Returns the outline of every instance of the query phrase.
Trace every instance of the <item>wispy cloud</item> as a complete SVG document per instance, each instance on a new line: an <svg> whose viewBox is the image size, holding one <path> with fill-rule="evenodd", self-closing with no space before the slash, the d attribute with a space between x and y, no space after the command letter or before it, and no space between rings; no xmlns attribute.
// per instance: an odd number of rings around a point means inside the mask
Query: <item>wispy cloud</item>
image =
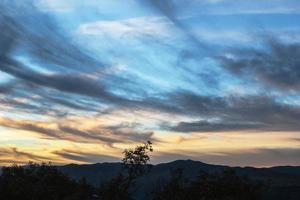
<svg viewBox="0 0 300 200"><path fill-rule="evenodd" d="M79 127L73 126L62 125L58 122L45 122L25 120L15 120L4 118L0 118L0 125L5 127L12 128L19 130L28 131L39 134L41 138L56 140L63 140L81 143L99 143L106 144L111 146L115 143L121 143L140 142L150 140L155 140L153 132L137 131L130 128L125 129L121 127L117 127L113 126L109 127L99 125L95 127L89 127L88 129L84 129Z"/></svg>
<svg viewBox="0 0 300 200"><path fill-rule="evenodd" d="M228 53L232 56L223 56L221 59L223 66L231 72L236 74L245 76L245 78L251 79L251 76L253 81L260 81L268 86L274 87L281 90L290 91L299 91L300 87L300 75L299 66L300 62L299 57L300 49L300 45L295 43L289 44L285 44L271 37L266 39L266 44L263 49L232 49L232 53Z"/></svg>
<svg viewBox="0 0 300 200"><path fill-rule="evenodd" d="M178 148L192 149L191 152L183 152L184 156L195 158L210 158L193 154L192 150L202 142L210 143L209 139L202 140L203 133L207 139L216 134L226 134L232 138L234 133L245 139L249 133L271 134L275 130L282 138L282 144L269 145L270 149L285 148L291 143L290 138L298 138L300 111L299 105L300 78L298 53L300 48L297 38L299 30L298 1L267 0L263 1L208 0L164 1L160 0L130 1L100 1L91 0L87 2L73 1L29 1L25 3L5 0L0 2L0 47L0 124L4 139L10 132L57 144L51 150L53 158L63 161L91 162L114 159L115 151L125 146L148 140L156 142L163 151L169 153L166 157L176 157ZM5 150L16 157L8 157L12 159L30 158L43 161L43 158L22 148L19 142L14 140L11 145L18 148ZM112 156L105 157L90 150L97 146L106 147ZM221 160L232 156L237 160L241 156L225 152L225 157L210 157ZM270 152L256 148L257 151L277 162ZM86 147L81 151L74 151L74 145L78 145ZM227 144L221 136L217 147ZM285 153L294 156L294 150L281 150ZM246 152L252 158L259 155ZM257 141L262 136L256 135ZM7 143L3 138L0 142ZM187 147L194 140L194 144Z"/></svg>
<svg viewBox="0 0 300 200"><path fill-rule="evenodd" d="M172 28L170 23L165 18L161 17L136 17L138 18L133 18L118 20L101 20L89 23L81 24L78 30L80 34L95 35L100 35L98 36L105 35L111 37L124 38L127 36L152 35L158 37L165 37L170 36L171 32L172 31L168 30Z"/></svg>
<svg viewBox="0 0 300 200"><path fill-rule="evenodd" d="M121 160L118 157L105 155L101 154L91 153L76 151L68 149L63 149L61 150L54 151L51 153L62 158L69 160L69 162L74 162L93 163L112 162L116 162Z"/></svg>
<svg viewBox="0 0 300 200"><path fill-rule="evenodd" d="M49 161L47 157L43 156L28 152L22 151L15 147L10 147L12 148L0 148L0 162L5 164L9 164L10 162L11 161L22 164L28 163L30 161L41 162L45 162Z"/></svg>
<svg viewBox="0 0 300 200"><path fill-rule="evenodd" d="M202 118L210 118L210 121L203 120L188 122L182 122L171 128L172 130L182 132L196 132L219 131L247 130L266 131L295 131L300 129L297 120L300 115L300 108L296 106L283 105L277 102L270 97L264 96L250 96L222 98L215 98L211 99L193 95L182 95L178 103L177 108L181 108L186 112Z"/></svg>
<svg viewBox="0 0 300 200"><path fill-rule="evenodd" d="M235 151L223 151L207 153L202 153L200 154L196 152L184 152L173 153L163 152L154 156L154 162L159 163L168 161L172 161L180 159L185 159L200 160L209 163L221 164L231 166L250 166L265 167L269 167L274 165L275 162L279 166L286 166L288 162L290 166L291 165L298 166L300 161L298 155L300 152L300 148L262 148L260 149L251 149Z"/></svg>

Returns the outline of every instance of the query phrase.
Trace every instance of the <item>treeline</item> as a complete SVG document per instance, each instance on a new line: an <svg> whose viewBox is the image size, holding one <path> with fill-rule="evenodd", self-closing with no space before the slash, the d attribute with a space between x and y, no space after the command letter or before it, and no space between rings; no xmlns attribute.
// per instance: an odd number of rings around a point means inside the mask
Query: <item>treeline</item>
<svg viewBox="0 0 300 200"><path fill-rule="evenodd" d="M26 166L20 166L14 165L10 167L2 167L2 173L0 177L0 199L3 200L88 200L93 199L92 195L95 191L93 187L87 184L84 179L78 182L71 179L71 178L64 174L55 167L49 164L38 164L30 163Z"/></svg>
<svg viewBox="0 0 300 200"><path fill-rule="evenodd" d="M157 184L155 189L153 192L153 200L258 200L263 198L265 187L262 183L257 181L251 180L246 176L240 176L236 174L234 170L227 170L217 173L209 173L202 171L200 171L198 176L194 180L189 180L184 178L183 173L181 169L176 169L172 174L170 179L167 183Z"/></svg>
<svg viewBox="0 0 300 200"><path fill-rule="evenodd" d="M55 167L49 164L44 164L40 165L31 163L25 167L19 166L4 167L0 179L0 199L7 200L94 200L98 199L109 200L125 200L134 199L134 189L136 182L129 179L127 175L120 174L110 181L97 188L87 184L85 180L75 181L70 178ZM173 171L170 180L165 183L158 182L154 188L152 195L152 200L230 200L253 200L260 199L263 191L263 186L244 177L236 175L233 171L225 171L221 173L216 173L212 174L201 172L198 177L193 180L188 180L184 178L180 169Z"/></svg>
<svg viewBox="0 0 300 200"><path fill-rule="evenodd" d="M124 166L124 171L118 174L116 177L97 188L90 185L83 179L75 181L55 167L50 164L38 164L30 163L25 166L19 166L15 165L3 168L0 178L0 199L3 200L133 200L136 195L137 179L151 170L150 165L147 164L150 159L148 153L153 151L151 142L148 142L143 145L137 147L133 149L125 150L123 162ZM198 177L196 177L192 180L185 179L181 169L171 172L171 178L166 182L159 182L155 185L151 195L152 200L257 200L261 199L263 192L263 185L247 178L243 176L239 176L232 171L226 171L219 173L210 173L200 172Z"/></svg>

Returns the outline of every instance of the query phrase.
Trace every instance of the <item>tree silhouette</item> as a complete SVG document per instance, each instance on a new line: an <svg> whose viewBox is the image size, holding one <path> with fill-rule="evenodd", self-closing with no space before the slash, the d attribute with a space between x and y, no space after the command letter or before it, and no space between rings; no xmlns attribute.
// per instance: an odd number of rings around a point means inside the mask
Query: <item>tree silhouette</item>
<svg viewBox="0 0 300 200"><path fill-rule="evenodd" d="M122 161L124 168L119 174L109 181L103 184L97 189L87 184L85 178L75 181L50 164L38 164L30 163L25 166L19 166L15 165L2 168L2 173L0 176L0 200L97 200L133 200L137 188L138 178L145 175L150 169L149 161L150 161L149 153L153 151L152 143L149 141L132 149L125 149L123 153L124 157ZM266 192L262 184L247 177L238 175L232 170L215 173L210 173L201 171L198 176L189 180L185 178L183 169L178 169L171 172L171 176L165 184L161 181L157 184L152 194L153 200L257 200L261 199L263 193Z"/></svg>
<svg viewBox="0 0 300 200"><path fill-rule="evenodd" d="M101 186L99 190L99 195L101 199L106 200L132 200L133 198L130 191L134 185L137 178L144 175L150 169L149 160L150 162L149 152L153 152L152 142L148 141L146 143L137 146L133 149L125 149L123 153L124 157L122 160L124 167L124 171L120 173L114 178Z"/></svg>
<svg viewBox="0 0 300 200"><path fill-rule="evenodd" d="M187 181L183 176L182 171L179 170L178 172L172 174L170 181L162 187L156 188L153 195L153 200L258 200L262 198L263 191L264 187L260 182L255 182L247 177L243 176L238 176L233 170L225 171L218 173L208 173L201 171L198 177L194 180Z"/></svg>
<svg viewBox="0 0 300 200"><path fill-rule="evenodd" d="M130 180L121 173L118 174L118 175L111 180L103 184L102 185L99 189L99 193L98 193L101 200L132 200L131 194L129 190L131 185L131 184Z"/></svg>
<svg viewBox="0 0 300 200"><path fill-rule="evenodd" d="M155 187L153 193L153 200L181 200L188 196L186 193L187 193L188 180L184 178L183 174L183 170L179 167L178 169L171 171L171 177L168 183L163 185L164 184L159 184L163 181L158 182Z"/></svg>
<svg viewBox="0 0 300 200"><path fill-rule="evenodd" d="M0 177L0 199L9 200L88 200L92 199L92 187L87 185L86 183L78 183L67 176L55 167L50 164L38 164L30 163L25 167L14 165L10 167L5 167L2 169L2 173Z"/></svg>
<svg viewBox="0 0 300 200"><path fill-rule="evenodd" d="M150 162L149 152L153 152L152 142L148 141L142 145L137 146L133 149L125 149L123 153L124 157L122 160L124 165L127 170L128 174L129 179L134 179L145 174L150 167L150 165L148 165L149 160Z"/></svg>

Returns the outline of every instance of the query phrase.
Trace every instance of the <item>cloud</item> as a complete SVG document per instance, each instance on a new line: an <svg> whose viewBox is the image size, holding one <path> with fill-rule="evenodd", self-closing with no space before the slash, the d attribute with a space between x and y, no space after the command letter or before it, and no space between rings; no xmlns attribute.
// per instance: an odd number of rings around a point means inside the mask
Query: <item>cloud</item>
<svg viewBox="0 0 300 200"><path fill-rule="evenodd" d="M53 138L60 139L62 138L59 133L54 129L43 126L43 124L42 123L27 121L18 120L14 120L6 118L0 118L0 125L6 127L22 130L29 131L41 134L44 137L49 138Z"/></svg>
<svg viewBox="0 0 300 200"><path fill-rule="evenodd" d="M66 1L62 0L37 0L36 2L35 0L35 5L42 9L43 11L52 12L68 12L73 10L74 9L72 5Z"/></svg>
<svg viewBox="0 0 300 200"><path fill-rule="evenodd" d="M93 113L98 112L96 113L101 113L101 106L99 101L97 102L93 101L87 97L82 96L79 99L76 94L64 93L55 89L42 87L25 81L17 81L3 84L3 94L0 98L0 102L2 110L12 113L18 112L23 114L40 115L59 118L66 115L73 115L77 112L81 112L83 111ZM0 93L1 91L1 85L0 87Z"/></svg>
<svg viewBox="0 0 300 200"><path fill-rule="evenodd" d="M74 161L78 162L91 163L96 163L111 162L115 162L120 161L120 159L114 156L105 155L101 154L96 154L83 152L67 149L61 149L63 150L54 151L51 153L68 160L72 162Z"/></svg>
<svg viewBox="0 0 300 200"><path fill-rule="evenodd" d="M80 130L79 130L75 128L64 126L59 126L59 130L65 133L68 133L72 135L73 136L82 138L93 141L93 142L100 141L110 144L118 142L121 142L117 139L115 139L109 136L103 136L105 132L101 133L102 132L98 132L96 133L98 134L94 134L97 132L94 131L92 131L92 133L88 131L88 132Z"/></svg>
<svg viewBox="0 0 300 200"><path fill-rule="evenodd" d="M132 18L120 20L101 20L89 23L81 24L78 30L80 34L91 35L106 35L110 37L114 37L121 38L128 36L127 35L131 36L138 35L149 35L166 37L170 35L170 23L162 17L135 17L137 18Z"/></svg>
<svg viewBox="0 0 300 200"><path fill-rule="evenodd" d="M207 18L220 20L223 27L228 26L227 22L231 22L232 16L226 18L205 15L205 11L214 14L210 9L215 8L216 13L222 13L226 7L232 13L249 11L259 13L266 12L265 7L255 8L256 6L245 8L240 7L241 1L226 0L222 1L208 0L204 1L150 0L140 1L138 6L143 5L139 13L126 12L122 5L118 5L124 12L114 15L117 11L101 13L101 17L90 10L86 16L82 16L86 10L80 10L79 2L75 3L76 12L60 13L45 12L31 4L5 0L0 2L0 43L0 70L7 79L0 84L0 100L1 112L0 125L8 128L35 133L38 138L69 141L73 143L81 142L87 145L96 145L103 144L113 148L125 143L133 143L148 140L162 142L170 136L176 135L180 132L199 136L192 132L207 132L256 131L261 132L276 131L287 132L300 130L299 120L300 116L299 104L294 102L285 105L287 96L293 94L296 99L300 90L299 59L299 45L291 42L285 43L269 37L257 48L231 48L223 55L214 58L215 53L224 50L224 46L245 45L240 43L240 37L245 41L251 40L246 33L233 30L223 31L206 20ZM74 160L85 162L96 160L97 155L86 155L82 152L73 152L65 149L56 153ZM79 31L88 37L62 29L66 23L66 27L81 24ZM227 94L222 86L233 88L242 88L244 92ZM94 43L99 43L97 54L87 51ZM128 43L127 36L137 37L141 42ZM126 8L137 9L136 1L132 1ZM185 145L185 137L180 137L177 142ZM228 5L235 2L239 5L231 10ZM110 38L93 37L102 33ZM171 36L173 40L166 40L160 36ZM203 59L201 50L206 51L205 56L212 55ZM227 42L219 46L211 41L221 44L220 40ZM271 3L269 10L277 10ZM106 5L104 10L115 4ZM94 1L93 5L97 6L99 1ZM207 29L197 29L198 25ZM220 61L221 67L214 61ZM62 21L59 25L55 19ZM65 20L60 17L67 16ZM92 39L92 45L88 43Z"/></svg>
<svg viewBox="0 0 300 200"><path fill-rule="evenodd" d="M215 29L211 29L197 28L194 33L204 40L209 42L212 44L221 45L219 44L224 45L228 44L230 45L238 43L239 44L243 43L246 44L252 42L257 39L251 37L251 34L243 31L229 30L221 30L217 28ZM289 35L285 33L284 36L288 38L289 38Z"/></svg>
<svg viewBox="0 0 300 200"><path fill-rule="evenodd" d="M139 130L138 125L137 123L130 123L132 124L124 123L120 123L122 124L111 126L104 126L104 128L112 133L112 135L119 137L122 137L124 141L132 141L139 142L152 141L154 142L159 140L154 137L154 132L150 131Z"/></svg>
<svg viewBox="0 0 300 200"><path fill-rule="evenodd" d="M44 65L51 65L71 69L84 70L91 69L94 67L103 67L102 63L86 53L83 49L78 47L76 43L69 39L66 33L60 29L58 25L46 14L38 10L30 1L25 4L21 4L14 0L12 1L3 1L0 5L1 12L0 17L1 36L0 41L1 46L0 51L1 62L6 62L12 59L12 55L14 55L15 51L19 49L25 49L30 56Z"/></svg>
<svg viewBox="0 0 300 200"><path fill-rule="evenodd" d="M199 0L201 1L196 0L196 2L200 2L198 3L203 2L213 4L215 4L226 1L227 0L209 0L203 1Z"/></svg>
<svg viewBox="0 0 300 200"><path fill-rule="evenodd" d="M78 103L71 100L73 99L69 99L69 100L59 97L55 97L47 96L45 98L50 101L54 103L56 103L73 109L77 110L92 111L96 111L96 109L90 108L92 107L88 104Z"/></svg>
<svg viewBox="0 0 300 200"><path fill-rule="evenodd" d="M23 157L27 158L31 160L38 161L46 160L47 158L43 156L39 156L31 153L20 151L15 147L13 148L12 149L12 153L13 153L15 157Z"/></svg>
<svg viewBox="0 0 300 200"><path fill-rule="evenodd" d="M7 164L5 163L10 163L6 161L9 160L13 160L22 164L29 162L27 161L32 161L39 162L48 161L49 158L32 153L22 151L15 147L11 147L13 148L0 148L0 163Z"/></svg>
<svg viewBox="0 0 300 200"><path fill-rule="evenodd" d="M289 165L300 166L300 160L299 156L300 150L299 148L255 148L253 149L236 150L228 151L210 152L206 153L190 152L186 152L184 151L171 153L167 152L160 152L153 156L153 162L156 163L167 162L176 160L181 159L189 159L201 161L207 163L219 164L231 166L248 166L265 167L269 167L274 166L275 163L278 166L285 166Z"/></svg>
<svg viewBox="0 0 300 200"><path fill-rule="evenodd" d="M295 0L263 0L265 1L257 0L253 0L250 2L246 2L242 0L220 0L213 1L215 0L206 1L196 0L192 0L194 6L198 6L201 14L216 15L256 15L265 14L263 15L270 14L296 14L300 12L299 7L299 2Z"/></svg>
<svg viewBox="0 0 300 200"><path fill-rule="evenodd" d="M252 9L247 9L235 12L234 14L298 14L300 11L299 9L295 8L278 7L273 8L257 9L250 10ZM226 11L225 13L222 14L226 14Z"/></svg>
<svg viewBox="0 0 300 200"><path fill-rule="evenodd" d="M72 74L60 74L62 73L45 74L34 71L28 68L17 62L11 62L7 63L2 63L0 70L4 71L14 76L30 83L32 83L38 86L42 86L55 89L63 92L67 92L75 94L88 96L98 98L103 100L112 102L117 101L123 101L123 99L112 94L105 89L103 85L97 81L92 80L86 77L76 75Z"/></svg>
<svg viewBox="0 0 300 200"><path fill-rule="evenodd" d="M83 47L79 47L68 34L61 30L54 20L46 14L40 11L30 2L24 4L20 4L16 1L4 1L0 3L0 29L3 30L0 34L0 70L10 75L15 78L14 82L21 82L21 86L16 89L27 89L29 93L33 93L41 87L48 89L54 89L58 91L77 95L81 95L93 98L113 104L129 103L126 99L117 96L107 90L104 82L83 74L89 72L88 74L105 71L104 64L87 53ZM56 103L78 109L83 109L79 105L62 99L58 97L47 98ZM13 88L13 84L7 85L0 86L0 92L5 93L10 92ZM31 61L24 61L24 57L28 58ZM30 89L23 86L30 85ZM40 102L35 102L35 104L40 104ZM22 59L19 58L22 53ZM35 67L38 66L38 71Z"/></svg>
<svg viewBox="0 0 300 200"><path fill-rule="evenodd" d="M240 75L244 77L253 81L259 81L267 86L270 86L283 91L300 91L300 61L299 57L300 51L300 44L284 44L276 40L271 38L267 38L266 45L264 49L234 49L228 54L231 56L222 56L220 59L222 66L233 74Z"/></svg>
<svg viewBox="0 0 300 200"><path fill-rule="evenodd" d="M49 114L54 110L48 107L47 109L44 109L43 106L34 104L30 102L29 103L27 98L24 98L6 95L5 97L0 98L1 109L2 107L3 111L14 112L16 111L26 113L37 114L44 115ZM59 110L55 110L55 112L57 115L61 112Z"/></svg>
<svg viewBox="0 0 300 200"><path fill-rule="evenodd" d="M186 25L178 14L184 8L191 6L194 2L192 1L181 1L171 0L167 1L161 0L147 0L143 1L137 1L143 5L152 7L155 10L170 20L178 29L182 31L185 35L197 49L199 52L204 53L211 51L210 47L199 38L195 36L195 35L187 25Z"/></svg>
<svg viewBox="0 0 300 200"><path fill-rule="evenodd" d="M257 7L259 8L249 8L231 9L227 10L223 9L218 9L204 12L203 14L210 15L255 15L282 14L299 14L300 12L300 10L297 8L285 7L271 7L261 8Z"/></svg>
<svg viewBox="0 0 300 200"><path fill-rule="evenodd" d="M192 94L187 94L181 93L181 95L175 95L176 98L171 99L177 104L177 109L182 110L182 112L205 119L205 120L186 122L181 122L175 125L163 125L162 128L166 128L170 130L184 132L229 131L239 130L264 131L296 131L300 130L299 122L297 122L300 116L300 108L296 106L287 105L276 102L272 97L266 96L246 96L238 97L240 96L218 98L199 96Z"/></svg>
<svg viewBox="0 0 300 200"><path fill-rule="evenodd" d="M106 88L106 84L101 76L101 71L107 71L103 63L94 58L89 54L87 54L83 47L79 48L75 42L55 24L54 20L46 14L41 12L30 3L20 6L16 1L6 2L0 3L0 25L1 29L0 38L0 70L14 77L16 81L23 82L17 89L25 88L30 93L34 93L42 87L44 90L49 89L53 89L63 93L68 93L71 95L79 95L96 99L111 105L125 105L131 103L127 99L114 94ZM58 96L49 97L46 93L41 91L38 95L44 95L47 100L76 109L82 109L82 106L63 99ZM21 50L25 57L29 57L33 63L29 63L19 59L16 55ZM2 86L0 92L8 92L10 87ZM23 87L30 84L30 88ZM41 102L33 102L36 104L41 104ZM39 70L32 66L38 66ZM96 73L93 77L89 75ZM65 68L62 72L61 68ZM22 12L17 12L22 9ZM122 82L125 81L123 77Z"/></svg>
<svg viewBox="0 0 300 200"><path fill-rule="evenodd" d="M204 132L231 131L251 130L257 130L261 129L263 125L259 122L257 122L253 124L245 122L240 123L238 122L223 123L217 122L211 122L204 120L200 120L202 121L190 122L179 122L176 126L172 127L170 127L170 130L177 132Z"/></svg>
<svg viewBox="0 0 300 200"><path fill-rule="evenodd" d="M1 126L7 127L20 130L33 132L34 133L38 133L42 138L46 139L67 140L75 142L90 142L97 143L97 139L99 141L101 137L94 137L87 134L78 134L79 130L76 133L75 131L71 132L71 130L67 129L66 130L57 128L57 125L52 123L32 121L26 120L27 121L18 120L14 120L5 118L1 118L0 123ZM104 141L100 140L103 142L107 142L105 139Z"/></svg>
<svg viewBox="0 0 300 200"><path fill-rule="evenodd" d="M154 151L154 152L151 159L151 163L155 164L171 162L177 160L183 160L192 159L197 160L192 156L188 155L188 153L185 154L184 152L180 153L161 152L158 153Z"/></svg>
<svg viewBox="0 0 300 200"><path fill-rule="evenodd" d="M292 165L299 166L300 162L299 156L300 150L299 148L263 148L259 149L255 149L247 150L236 152L224 152L217 155L211 155L209 159L214 163L222 163L233 166L252 166L263 167L274 166L274 163L279 166L280 164L281 166Z"/></svg>
<svg viewBox="0 0 300 200"><path fill-rule="evenodd" d="M5 31L0 32L0 70L12 76L22 83L15 89L17 90L13 95L6 97L3 101L6 105L19 107L26 111L31 111L41 115L50 110L60 115L64 114L57 109L52 107L50 102L68 107L75 110L84 110L88 111L93 110L88 104L77 104L79 103L71 100L75 98L80 99L87 97L91 98L90 100L99 103L104 103L106 107L122 107L138 109L143 108L145 104L150 108L163 107L167 109L168 105L154 102L146 96L138 99L129 99L118 94L113 93L104 80L99 78L89 76L85 76L82 72L91 71L105 71L103 64L86 53L83 49L76 46L68 36L63 34L53 20L46 14L38 10L32 4L24 5L20 7L17 2L13 1L9 3L5 1L0 7L2 11L0 17L0 25ZM16 54L20 51L24 51L25 55L31 58L38 67L38 69L27 62L16 58ZM120 77L110 78L114 80L114 88L117 84L122 85L135 81ZM26 102L17 102L13 100L16 96L24 96L25 91L28 93ZM137 19L125 22L130 24L141 23L146 23L146 19ZM33 93L40 98L32 98ZM2 91L8 92L8 90L1 89ZM70 95L81 95L75 97ZM52 96L48 95L50 91ZM65 68L62 72L61 68ZM17 12L22 9L22 12Z"/></svg>
<svg viewBox="0 0 300 200"><path fill-rule="evenodd" d="M7 94L11 92L14 88L15 87L15 83L13 82L7 82L9 83L0 84L0 95L1 93L3 94Z"/></svg>
<svg viewBox="0 0 300 200"><path fill-rule="evenodd" d="M300 138L292 138L293 141L296 141L300 143Z"/></svg>
<svg viewBox="0 0 300 200"><path fill-rule="evenodd" d="M46 139L65 140L74 142L91 143L100 143L105 144L111 146L115 143L122 143L141 142L150 140L153 141L157 141L154 137L154 133L152 132L138 131L131 128L127 128L125 129L117 127L102 126L90 127L84 129L79 127L73 126L63 125L58 122L44 122L25 120L14 120L6 118L0 118L0 125L6 127L25 131L29 131L34 133L38 133L42 138Z"/></svg>

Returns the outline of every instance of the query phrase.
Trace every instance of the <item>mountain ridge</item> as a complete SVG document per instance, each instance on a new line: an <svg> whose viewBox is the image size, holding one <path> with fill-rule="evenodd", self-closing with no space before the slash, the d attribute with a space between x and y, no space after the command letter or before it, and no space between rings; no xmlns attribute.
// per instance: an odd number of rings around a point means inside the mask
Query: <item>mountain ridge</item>
<svg viewBox="0 0 300 200"><path fill-rule="evenodd" d="M279 166L258 168L254 167L233 167L222 165L209 164L199 161L189 160L177 160L170 162L152 165L151 170L143 176L136 180L134 196L137 199L143 199L147 200L150 199L151 193L156 185L167 183L170 179L172 173L178 169L181 169L183 177L190 180L197 178L200 172L213 173L220 173L226 170L232 170L241 176L246 176L253 180L263 182L261 183L266 183L267 189L268 200L286 199L295 200L300 199L300 166ZM84 164L69 164L60 166L56 166L58 169L73 179L80 180L84 177L87 183L97 187L113 178L124 169L121 162L104 162L106 163ZM283 195L288 194L292 196L290 199Z"/></svg>

